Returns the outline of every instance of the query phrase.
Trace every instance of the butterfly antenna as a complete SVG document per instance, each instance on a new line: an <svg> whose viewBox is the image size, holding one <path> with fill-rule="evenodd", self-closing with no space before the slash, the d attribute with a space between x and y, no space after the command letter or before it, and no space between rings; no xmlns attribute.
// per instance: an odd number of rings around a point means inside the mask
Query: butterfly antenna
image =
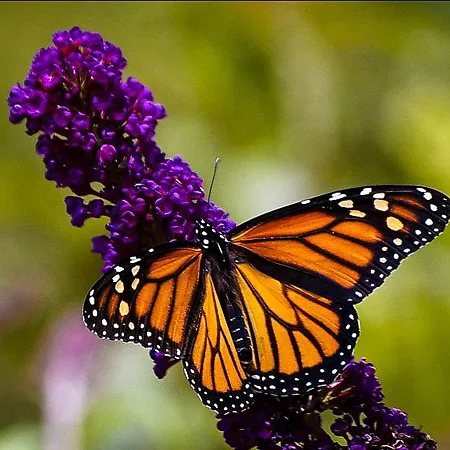
<svg viewBox="0 0 450 450"><path fill-rule="evenodd" d="M221 162L220 158L217 157L215 160L213 173L211 183L209 189L207 202L208 201L209 203L211 195L213 186L215 179L219 163Z"/></svg>

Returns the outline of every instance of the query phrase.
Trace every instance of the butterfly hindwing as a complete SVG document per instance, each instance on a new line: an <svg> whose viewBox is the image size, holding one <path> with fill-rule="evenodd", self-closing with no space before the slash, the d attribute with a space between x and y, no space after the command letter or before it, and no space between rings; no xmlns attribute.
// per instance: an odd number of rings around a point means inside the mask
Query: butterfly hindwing
<svg viewBox="0 0 450 450"><path fill-rule="evenodd" d="M354 188L310 199L264 214L237 227L232 234L232 242L241 259L250 261L263 272L281 281L289 282L340 303L358 303L383 283L386 278L407 257L442 233L450 218L450 201L444 194L430 188L410 186L375 186Z"/></svg>
<svg viewBox="0 0 450 450"><path fill-rule="evenodd" d="M206 273L201 288L203 304L199 325L187 358L184 362L184 369L186 376L204 404L217 412L225 414L246 409L251 403L254 395L246 380L247 376L240 361L230 328L226 320L217 291L210 273Z"/></svg>
<svg viewBox="0 0 450 450"><path fill-rule="evenodd" d="M253 352L253 361L246 371L250 374L251 386L255 391L276 395L285 395L300 394L321 385L330 384L351 358L359 333L359 324L357 314L353 306L335 304L332 300L322 297L295 286L283 283L259 271L248 263L239 263L237 267L237 281L243 298L242 306L248 329L251 330L251 337Z"/></svg>
<svg viewBox="0 0 450 450"><path fill-rule="evenodd" d="M196 302L197 285L200 278L200 271L202 256L201 247L169 244L133 257L114 267L99 280L93 287L86 298L83 309L83 318L87 327L101 338L137 343L147 348L153 348L166 355L179 358L185 354L191 333L198 319L201 305Z"/></svg>

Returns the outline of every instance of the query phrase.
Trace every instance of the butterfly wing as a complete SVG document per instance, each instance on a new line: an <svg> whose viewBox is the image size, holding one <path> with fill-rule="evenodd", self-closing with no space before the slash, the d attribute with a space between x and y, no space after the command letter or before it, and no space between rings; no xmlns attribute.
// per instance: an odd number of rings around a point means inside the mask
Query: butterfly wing
<svg viewBox="0 0 450 450"><path fill-rule="evenodd" d="M204 404L219 413L228 413L243 410L249 406L254 395L246 382L247 376L241 364L229 326L226 320L212 276L209 272L205 270L202 285L203 305L198 329L186 359L183 361L185 374L194 389Z"/></svg>
<svg viewBox="0 0 450 450"><path fill-rule="evenodd" d="M242 309L246 325L250 332L253 360L247 371L250 376L249 383L254 391L278 395L301 394L320 385L326 385L334 380L351 358L359 333L359 323L356 311L352 305L340 305L327 298L291 284L285 283L263 273L248 263L239 263L236 270L238 283L242 297Z"/></svg>
<svg viewBox="0 0 450 450"><path fill-rule="evenodd" d="M448 223L450 203L446 196L430 188L403 186L378 186L351 189L303 201L258 217L237 227L231 235L233 257L236 263L236 281L241 293L241 306L252 344L253 361L247 370L250 376L249 382L253 390L278 395L301 393L320 385L330 383L350 359L359 334L359 323L353 304L358 303L384 282L387 276L408 256L440 234Z"/></svg>
<svg viewBox="0 0 450 450"><path fill-rule="evenodd" d="M450 218L450 202L447 196L430 188L410 186L374 186L349 189L303 201L260 216L237 227L232 234L233 247L239 255L264 273L281 281L290 283L339 303L358 303L383 283L386 278L407 257L442 233Z"/></svg>
<svg viewBox="0 0 450 450"><path fill-rule="evenodd" d="M191 336L199 319L201 308L201 299L198 295L198 289L202 259L202 249L194 244L167 244L133 257L111 269L93 286L86 298L83 309L83 318L87 327L101 338L137 343L147 348L153 348L166 355L179 358L183 357L187 350Z"/></svg>

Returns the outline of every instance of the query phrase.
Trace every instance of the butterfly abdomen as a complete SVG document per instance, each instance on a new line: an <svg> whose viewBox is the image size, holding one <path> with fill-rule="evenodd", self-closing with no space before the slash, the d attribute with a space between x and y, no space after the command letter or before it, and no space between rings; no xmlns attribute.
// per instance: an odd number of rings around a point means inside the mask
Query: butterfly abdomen
<svg viewBox="0 0 450 450"><path fill-rule="evenodd" d="M232 339L240 360L241 364L245 367L250 364L253 358L251 340L241 309L238 305L239 299L236 291L231 283L223 282L218 286L216 286L221 305ZM228 277L228 272L225 276L222 272L222 281L225 281Z"/></svg>
<svg viewBox="0 0 450 450"><path fill-rule="evenodd" d="M212 277L229 330L240 361L243 367L248 366L251 362L253 357L252 352L251 339L243 315L242 310L239 306L242 302L235 278L235 274L233 258L229 251L229 244L224 236L203 225L200 228L200 236L207 238L207 244L201 243L208 255L205 265L207 271L211 272Z"/></svg>
<svg viewBox="0 0 450 450"><path fill-rule="evenodd" d="M251 363L253 357L250 337L242 314L237 306L228 303L226 313L228 325L241 363L244 367Z"/></svg>

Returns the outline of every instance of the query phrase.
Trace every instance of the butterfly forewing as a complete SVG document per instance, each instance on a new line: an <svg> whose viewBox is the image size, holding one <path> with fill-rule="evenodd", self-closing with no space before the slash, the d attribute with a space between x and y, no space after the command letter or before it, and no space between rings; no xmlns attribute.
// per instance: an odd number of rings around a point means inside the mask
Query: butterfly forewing
<svg viewBox="0 0 450 450"><path fill-rule="evenodd" d="M88 328L100 337L115 340L138 343L147 348L153 348L164 354L174 357L182 357L186 351L191 331L198 320L201 304L198 304L197 287L200 276L202 253L199 247L171 246L168 248L164 247L135 256L111 269L91 290L86 298L83 310L83 318Z"/></svg>
<svg viewBox="0 0 450 450"><path fill-rule="evenodd" d="M450 214L449 199L443 194L430 188L406 186L375 186L355 188L325 195L282 208L254 219L240 226L234 231L232 240L238 252L265 273L281 281L290 282L301 288L309 289L318 295L326 296L336 302L358 303L383 283L387 276L407 257L432 240L443 231L448 222Z"/></svg>

